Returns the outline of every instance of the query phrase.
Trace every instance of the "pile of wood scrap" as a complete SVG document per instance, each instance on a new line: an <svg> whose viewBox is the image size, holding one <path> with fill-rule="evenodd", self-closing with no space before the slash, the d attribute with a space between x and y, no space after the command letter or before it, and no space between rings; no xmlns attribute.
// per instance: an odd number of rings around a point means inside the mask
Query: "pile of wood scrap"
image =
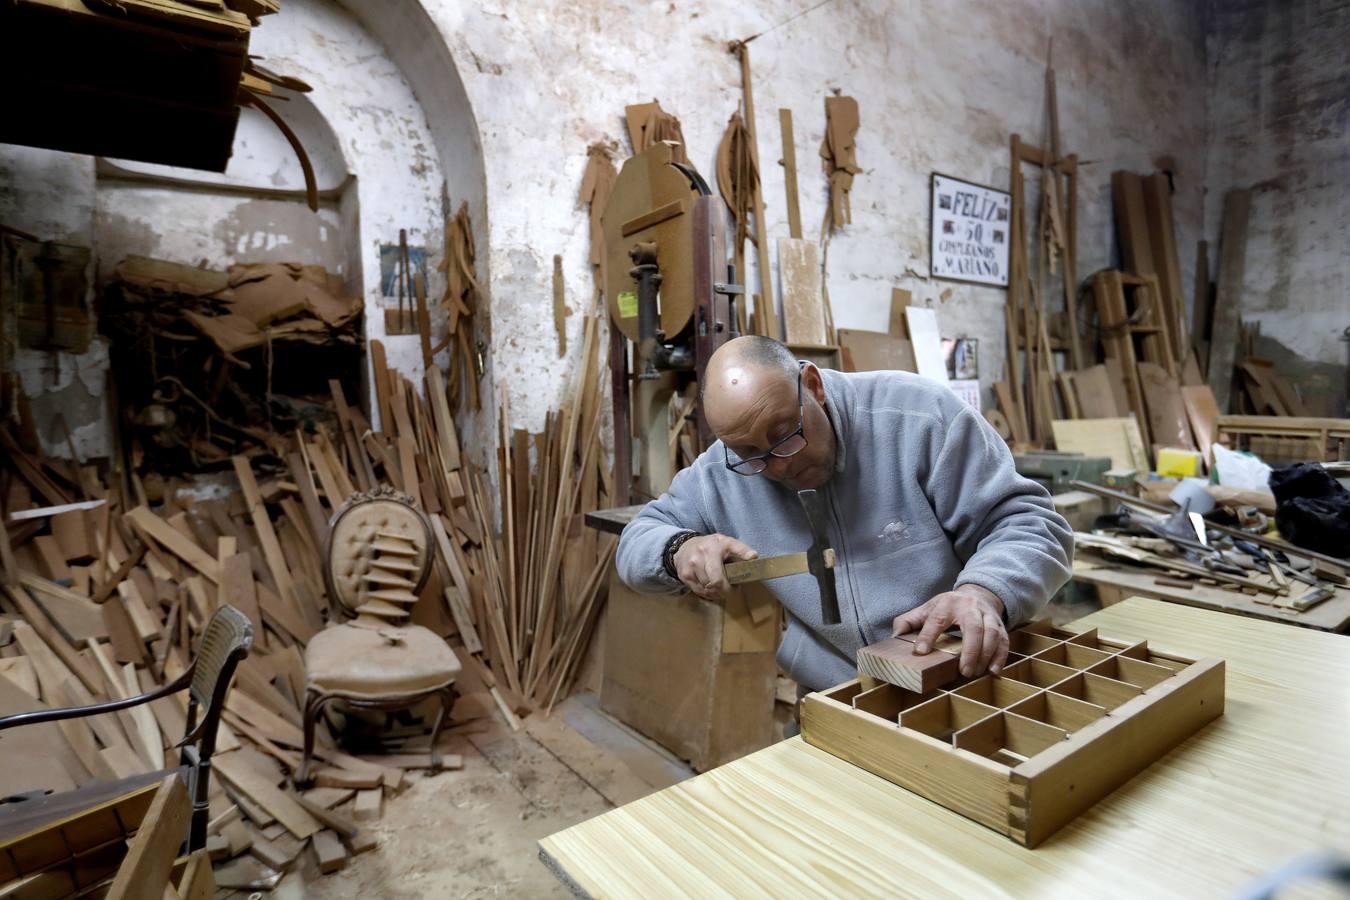
<svg viewBox="0 0 1350 900"><path fill-rule="evenodd" d="M1277 607L1293 614L1302 613L1331 598L1347 583L1346 561L1298 547L1283 540L1210 521L1200 515L1082 482L1073 482L1074 488L1116 501L1122 505L1112 527L1074 534L1077 549L1110 561L1157 570L1159 583L1177 587L1205 584L1250 595L1255 603Z"/></svg>
<svg viewBox="0 0 1350 900"><path fill-rule="evenodd" d="M99 322L112 341L117 386L133 467L173 472L228 466L231 456L264 447L276 434L331 417L323 372L360 372L362 300L348 295L340 280L320 267L281 263L240 264L222 272L140 257L129 257L119 264L105 294ZM353 373L346 388L356 387Z"/></svg>
<svg viewBox="0 0 1350 900"><path fill-rule="evenodd" d="M347 857L375 846L363 824L405 780L405 771L430 768L429 719L385 720L361 748L319 726L314 789L299 793L291 781L303 744L304 646L331 617L322 574L322 550L330 517L355 492L387 483L418 499L434 526L437 562L411 618L445 638L464 664L448 732L464 729L472 719L499 714L517 728L519 715L563 699L576 676L605 597L604 573L615 541L582 527L582 517L612 494L598 439L602 389L597 318L589 316L575 392L539 436L516 431L503 440L494 479L463 460L442 372L431 370L425 395L385 364L381 344L372 344L378 400L386 427L376 433L335 382L329 382L336 419L268 442L266 452L230 458L240 491L207 500L165 484L162 504L152 510L136 474L108 485L98 468L43 457L2 429L0 472L0 715L49 706L79 705L137 694L164 684L186 668L210 613L221 604L232 604L254 620L255 650L241 665L225 705L214 768L211 833L219 886L265 886L307 851L322 872L340 868ZM185 694L124 712L7 732L3 740L24 762L0 771L0 796L42 787L56 790L163 768L185 731ZM500 486L501 507L491 500L490 480ZM505 527L499 537L493 521L499 512Z"/></svg>

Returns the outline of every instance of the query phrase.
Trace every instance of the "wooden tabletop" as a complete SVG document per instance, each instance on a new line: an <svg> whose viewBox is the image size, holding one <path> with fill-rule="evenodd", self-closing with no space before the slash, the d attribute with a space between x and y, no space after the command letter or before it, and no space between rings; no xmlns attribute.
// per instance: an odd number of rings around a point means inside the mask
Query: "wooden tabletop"
<svg viewBox="0 0 1350 900"><path fill-rule="evenodd" d="M1259 602L1256 598L1241 591L1195 583L1190 589L1156 583L1161 571L1108 565L1095 558L1075 558L1073 565L1073 580L1119 589L1126 596L1143 596L1191 606L1336 632L1344 632L1350 629L1350 587L1336 587L1334 596L1303 612ZM1295 581L1293 597L1310 588ZM1264 581L1269 581L1268 576L1255 576ZM1262 599L1270 599L1270 595L1262 595Z"/></svg>
<svg viewBox="0 0 1350 900"><path fill-rule="evenodd" d="M1067 625L1075 631L1097 626L1104 637L1148 641L1155 648L1191 657L1219 656L1227 660L1226 714L1033 850L793 738L541 840L541 857L577 895L598 897L849 896L1079 897L1107 895L1221 897L1297 857L1327 849L1350 855L1350 638L1168 603L1133 598Z"/></svg>

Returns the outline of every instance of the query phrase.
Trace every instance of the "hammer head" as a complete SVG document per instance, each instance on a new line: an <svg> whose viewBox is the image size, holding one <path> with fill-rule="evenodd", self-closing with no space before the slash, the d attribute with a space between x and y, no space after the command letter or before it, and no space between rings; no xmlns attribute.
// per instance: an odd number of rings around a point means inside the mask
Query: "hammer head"
<svg viewBox="0 0 1350 900"><path fill-rule="evenodd" d="M835 574L833 570L835 555L828 538L828 510L824 496L815 489L798 491L798 496L812 534L812 543L807 552L808 570L816 579L820 593L821 610L823 623L829 625L839 624L841 620L836 590Z"/></svg>

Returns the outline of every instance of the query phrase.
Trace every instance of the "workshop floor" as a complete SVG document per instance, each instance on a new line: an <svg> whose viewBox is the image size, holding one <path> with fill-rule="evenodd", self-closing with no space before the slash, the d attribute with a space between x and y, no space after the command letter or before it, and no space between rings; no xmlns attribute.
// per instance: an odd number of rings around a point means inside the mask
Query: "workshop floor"
<svg viewBox="0 0 1350 900"><path fill-rule="evenodd" d="M561 897L570 896L538 860L536 842L549 834L694 775L686 765L600 712L594 695L582 694L561 704L551 717L532 716L517 733L498 720L483 721L478 732L453 735L448 750L463 755L463 769L419 778L405 791L386 803L383 814L372 829L382 841L379 850L353 859L343 871L325 877L306 871L304 880L289 876L272 896L281 900L354 900L375 897L418 900L422 898Z"/></svg>

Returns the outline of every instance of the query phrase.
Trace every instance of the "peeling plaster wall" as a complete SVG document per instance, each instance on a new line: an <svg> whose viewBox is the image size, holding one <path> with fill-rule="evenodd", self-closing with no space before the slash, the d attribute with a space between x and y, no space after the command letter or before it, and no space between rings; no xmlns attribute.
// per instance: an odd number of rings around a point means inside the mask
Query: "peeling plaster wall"
<svg viewBox="0 0 1350 900"><path fill-rule="evenodd" d="M1347 344L1342 338L1350 324L1350 261L1350 71L1345 50L1350 43L1350 4L1341 0L1227 0L1211 3L1209 36L1210 134L1206 223L1211 243L1211 265L1217 265L1224 193L1231 188L1254 188L1248 236L1241 308L1243 319L1260 323L1263 341L1258 351L1270 356L1299 382L1304 398L1321 405L1324 413L1345 415Z"/></svg>
<svg viewBox="0 0 1350 900"><path fill-rule="evenodd" d="M492 209L490 254L494 357L517 427L540 428L577 361L557 359L551 312L551 256L562 253L569 305L578 310L591 295L585 214L575 201L589 142L610 140L629 153L622 107L656 98L682 121L692 162L709 177L720 135L742 96L738 63L726 50L727 41L762 33L751 45L757 127L770 238L787 236L777 109L788 106L794 114L802 213L808 236L817 234L825 203L825 183L816 153L824 132L823 97L833 90L857 97L861 112L852 224L830 244L829 288L837 327L886 329L891 286L910 288L918 302L934 300L944 335L979 337L982 382L1003 376L1003 290L928 280L928 177L932 170L1006 188L1010 131L1041 144L1045 120L1043 78L1047 41L1053 36L1064 147L1086 161L1079 190L1079 272L1082 277L1117 260L1110 208L1109 172L1120 167L1147 173L1162 153L1177 159L1176 226L1187 285L1202 217L1205 82L1203 18L1200 3L1171 1L963 0L945 3L838 0L792 19L811 2L629 3L616 0L463 3L426 0L425 5L458 62L481 129ZM568 348L578 347L581 317L573 315ZM752 263L751 291L760 290Z"/></svg>
<svg viewBox="0 0 1350 900"><path fill-rule="evenodd" d="M477 226L486 229L481 157L467 100L439 83L458 82L444 47L423 51L416 76L440 95L436 135L404 74L386 47L343 7L328 0L287 0L279 14L267 17L253 35L250 50L275 70L301 77L314 91L276 106L305 142L327 199L316 216L298 199L219 192L212 183L289 192L302 187L297 160L273 126L244 110L230 169L224 176L123 161L97 171L94 158L0 144L0 221L46 238L93 246L103 275L127 254L145 254L187 263L225 266L240 260L298 260L319 263L346 276L349 286L366 300L368 337L385 339L391 362L416 382L423 376L417 336L384 337L378 249L382 243L398 244L399 228L407 228L409 243L429 248L429 295L438 298L443 282L434 270L443 246L442 188L448 183L452 203L469 197ZM53 366L49 355L21 351L19 362L49 453L65 455L64 433L51 425L57 411L74 427L80 453L110 455L111 437L102 398L107 362L106 348L99 347L83 359L63 357ZM144 180L155 175L199 182L195 187L172 186ZM407 37L425 45L426 28ZM381 3L368 17L378 21L385 8Z"/></svg>
<svg viewBox="0 0 1350 900"><path fill-rule="evenodd" d="M107 343L96 337L85 354L55 353L19 348L15 355L16 368L33 411L45 453L68 457L66 427L81 458L109 456L112 448L106 393ZM0 222L43 239L87 247L93 244L95 199L92 158L84 156L0 143Z"/></svg>

